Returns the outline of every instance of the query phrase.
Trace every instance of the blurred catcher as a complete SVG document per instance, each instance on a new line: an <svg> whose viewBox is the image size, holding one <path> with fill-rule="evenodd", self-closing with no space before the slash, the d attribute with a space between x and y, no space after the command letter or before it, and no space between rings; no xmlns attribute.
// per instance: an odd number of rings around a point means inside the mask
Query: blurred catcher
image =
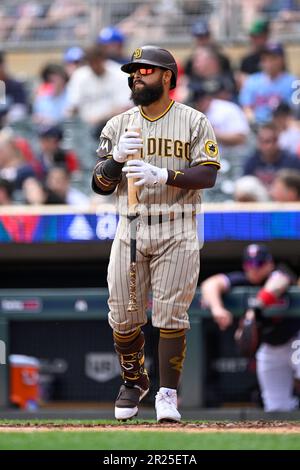
<svg viewBox="0 0 300 470"><path fill-rule="evenodd" d="M235 286L256 286L260 287L257 295L248 297L248 305L235 334L235 339L241 354L250 357L256 356L257 364L257 374L262 396L265 411L289 411L299 407L298 399L293 395L294 386L298 384L300 377L300 361L295 360L294 340L300 339L300 318L288 318L288 309L287 305L282 316L267 317L263 315L264 310L272 306L282 306L282 296L295 281L294 275L285 264L275 267L272 255L265 245L252 244L246 247L243 258L243 271L232 272L227 274L218 274L209 278L202 283L202 299L203 305L209 308L215 321L222 331L232 324L232 315L224 306L222 295Z"/></svg>

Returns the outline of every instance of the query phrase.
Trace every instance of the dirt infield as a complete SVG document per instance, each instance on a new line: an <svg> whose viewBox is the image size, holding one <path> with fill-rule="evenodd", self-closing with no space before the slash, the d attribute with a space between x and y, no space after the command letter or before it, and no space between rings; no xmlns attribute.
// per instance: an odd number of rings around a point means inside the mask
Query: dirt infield
<svg viewBox="0 0 300 470"><path fill-rule="evenodd" d="M118 431L122 430L131 431L149 431L199 433L211 433L215 432L222 433L234 432L243 433L257 433L280 434L300 434L300 423L284 422L248 421L250 422L228 422L194 423L178 423L174 424L168 423L161 424L155 423L143 422L124 424L78 424L56 423L33 423L27 422L15 424L0 424L0 432L34 432L57 431L69 432L70 431L96 431L100 432L107 431Z"/></svg>

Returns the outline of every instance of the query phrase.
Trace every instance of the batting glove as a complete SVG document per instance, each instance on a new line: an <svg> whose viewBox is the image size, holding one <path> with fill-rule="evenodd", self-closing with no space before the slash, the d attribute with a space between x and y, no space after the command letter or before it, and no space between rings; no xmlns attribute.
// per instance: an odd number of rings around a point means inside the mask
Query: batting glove
<svg viewBox="0 0 300 470"><path fill-rule="evenodd" d="M168 172L166 168L160 168L145 162L142 160L129 160L126 165L122 170L122 171L126 173L127 178L138 178L139 180L133 184L136 186L140 186L144 185L148 187L152 187L156 185L162 185L166 183L168 178Z"/></svg>
<svg viewBox="0 0 300 470"><path fill-rule="evenodd" d="M143 147L142 139L140 138L138 133L131 131L126 131L120 138L118 145L115 146L113 152L113 159L119 163L124 163L127 159L129 155L133 155L137 153L139 149Z"/></svg>

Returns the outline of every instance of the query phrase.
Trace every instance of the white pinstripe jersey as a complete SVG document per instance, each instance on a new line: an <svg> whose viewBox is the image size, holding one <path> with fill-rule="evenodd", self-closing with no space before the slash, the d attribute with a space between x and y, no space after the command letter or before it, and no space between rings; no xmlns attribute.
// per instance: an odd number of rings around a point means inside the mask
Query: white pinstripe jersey
<svg viewBox="0 0 300 470"><path fill-rule="evenodd" d="M112 148L117 144L121 136L128 127L142 128L143 148L142 157L145 161L162 168L177 171L198 165L213 164L220 168L220 156L214 132L210 123L204 114L186 105L172 101L164 113L156 119L151 119L146 116L139 107L135 107L109 120L101 133L100 142L97 152L103 156L111 157ZM187 203L191 209L198 212L199 205L201 201L201 191L184 189L168 185L163 185L152 188L143 187L140 191L139 196L140 203L149 210L153 207L162 207L161 212L166 211L162 208L166 205L170 207L175 204L184 207ZM119 213L125 215L127 211L127 180L124 174L117 190Z"/></svg>

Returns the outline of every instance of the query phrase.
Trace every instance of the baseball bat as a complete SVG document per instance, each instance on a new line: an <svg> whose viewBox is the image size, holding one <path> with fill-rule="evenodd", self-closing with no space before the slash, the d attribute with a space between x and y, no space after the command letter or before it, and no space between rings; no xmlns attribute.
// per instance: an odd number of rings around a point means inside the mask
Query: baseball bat
<svg viewBox="0 0 300 470"><path fill-rule="evenodd" d="M135 178L128 178L128 217L130 225L130 272L129 295L129 301L127 309L128 313L135 313L138 311L137 302L137 296L136 291L137 291L136 268L136 232L138 213L137 204L138 206L138 188L133 184L138 180ZM129 159L141 159L141 152L140 150ZM130 130L138 133L141 135L141 128L130 128Z"/></svg>

